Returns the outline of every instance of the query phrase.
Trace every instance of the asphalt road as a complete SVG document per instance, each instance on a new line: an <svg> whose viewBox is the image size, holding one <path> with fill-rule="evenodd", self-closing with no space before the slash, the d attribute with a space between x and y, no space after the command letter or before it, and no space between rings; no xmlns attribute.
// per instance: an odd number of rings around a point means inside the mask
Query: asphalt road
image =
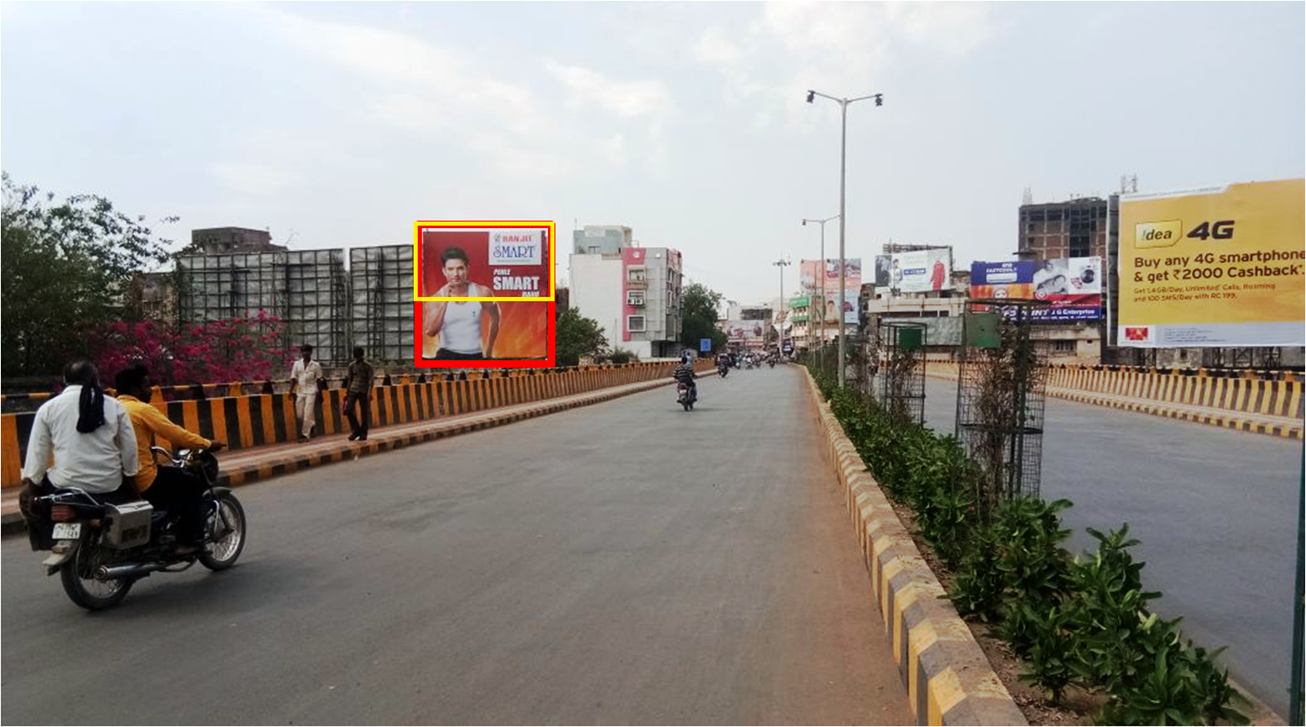
<svg viewBox="0 0 1306 727"><path fill-rule="evenodd" d="M220 575L197 570L147 578L114 610L90 615L68 602L56 578L47 578L23 538L3 543L3 722L36 724L557 723L908 724L912 720L832 471L824 459L800 370L781 366L704 382L702 403L692 414L679 411L671 388L276 479L237 491L249 515L251 537L239 566Z"/></svg>
<svg viewBox="0 0 1306 727"><path fill-rule="evenodd" d="M1233 678L1285 718L1287 714L1295 559L1297 491L1301 471L1302 443L1286 439L1048 398L1043 445L1041 493L1045 499L1066 498L1074 503L1062 519L1072 529L1071 552L1095 549L1095 542L1084 530L1088 526L1104 532L1128 522L1131 535L1142 540L1134 556L1147 564L1143 572L1145 587L1164 593L1152 606L1166 618L1184 616L1181 628L1196 641L1211 648L1228 645L1223 658ZM953 433L957 384L927 376L926 421L937 430Z"/></svg>

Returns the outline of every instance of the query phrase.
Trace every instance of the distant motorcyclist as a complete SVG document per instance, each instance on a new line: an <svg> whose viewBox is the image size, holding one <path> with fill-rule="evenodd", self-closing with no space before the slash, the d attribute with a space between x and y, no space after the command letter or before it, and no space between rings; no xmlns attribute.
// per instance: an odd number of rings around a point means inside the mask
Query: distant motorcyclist
<svg viewBox="0 0 1306 727"><path fill-rule="evenodd" d="M689 386L689 394L694 400L698 399L696 383L696 374L692 365L691 358L688 354L683 354L680 363L673 372L673 376L678 382L685 383Z"/></svg>

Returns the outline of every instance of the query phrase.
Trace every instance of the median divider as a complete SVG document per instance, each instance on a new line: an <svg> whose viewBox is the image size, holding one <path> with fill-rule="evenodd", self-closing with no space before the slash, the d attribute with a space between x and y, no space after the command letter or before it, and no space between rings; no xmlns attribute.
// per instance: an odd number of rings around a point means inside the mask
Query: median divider
<svg viewBox="0 0 1306 727"><path fill-rule="evenodd" d="M920 552L819 391L811 375L804 370L810 392L828 441L829 453L836 470L870 575L873 593L892 645L893 657L906 686L912 711L920 725L1024 725L1028 723L993 669L965 622L960 618L939 581Z"/></svg>

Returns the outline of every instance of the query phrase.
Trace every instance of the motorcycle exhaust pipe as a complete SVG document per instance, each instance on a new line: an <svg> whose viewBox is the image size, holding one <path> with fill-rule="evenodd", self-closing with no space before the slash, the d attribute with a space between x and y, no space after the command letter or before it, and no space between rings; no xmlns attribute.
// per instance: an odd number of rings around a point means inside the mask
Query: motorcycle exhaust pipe
<svg viewBox="0 0 1306 727"><path fill-rule="evenodd" d="M147 575L153 572L161 570L168 565L164 563L156 562L155 563L114 566L100 566L94 573L95 579L101 582L126 578L132 578Z"/></svg>

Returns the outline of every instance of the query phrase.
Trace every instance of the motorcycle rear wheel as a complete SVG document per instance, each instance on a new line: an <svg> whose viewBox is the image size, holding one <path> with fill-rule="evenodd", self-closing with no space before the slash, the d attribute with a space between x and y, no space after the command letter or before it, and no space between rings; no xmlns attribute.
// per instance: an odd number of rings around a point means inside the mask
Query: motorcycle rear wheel
<svg viewBox="0 0 1306 727"><path fill-rule="evenodd" d="M213 540L206 544L199 557L200 564L213 571L220 571L232 567L243 551L246 537L246 520L243 508L232 493L224 493L217 498L218 511L214 516L215 520L208 523L209 533L219 528L229 528L222 538Z"/></svg>
<svg viewBox="0 0 1306 727"><path fill-rule="evenodd" d="M111 551L100 546L99 536L84 536L74 556L62 565L60 574L63 587L69 598L80 607L93 611L106 609L116 605L124 599L134 583L133 579L119 579L99 581L94 578L94 573L97 568L108 563Z"/></svg>

